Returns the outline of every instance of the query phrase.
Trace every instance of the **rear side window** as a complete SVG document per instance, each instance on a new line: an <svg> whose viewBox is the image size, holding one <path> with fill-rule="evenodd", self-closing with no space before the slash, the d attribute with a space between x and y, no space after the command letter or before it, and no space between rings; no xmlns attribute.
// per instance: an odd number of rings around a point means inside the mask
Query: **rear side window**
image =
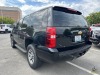
<svg viewBox="0 0 100 75"><path fill-rule="evenodd" d="M15 24L15 29L20 29L20 27L22 24L23 19L22 19L16 23Z"/></svg>
<svg viewBox="0 0 100 75"><path fill-rule="evenodd" d="M22 28L26 28L27 26L31 26L32 24L30 18L30 16L26 16L23 21L23 24L21 26Z"/></svg>
<svg viewBox="0 0 100 75"><path fill-rule="evenodd" d="M37 27L36 26L46 27L48 22L48 17L47 12L48 14L48 9L44 9L44 10L39 11L30 15L33 26Z"/></svg>
<svg viewBox="0 0 100 75"><path fill-rule="evenodd" d="M68 10L67 7L65 12L62 8L62 10L60 9L53 9L53 26L78 26L81 27L79 26L83 27L87 27L87 23L83 16L82 17L81 13L73 10ZM64 9L65 9L65 8L64 7Z"/></svg>

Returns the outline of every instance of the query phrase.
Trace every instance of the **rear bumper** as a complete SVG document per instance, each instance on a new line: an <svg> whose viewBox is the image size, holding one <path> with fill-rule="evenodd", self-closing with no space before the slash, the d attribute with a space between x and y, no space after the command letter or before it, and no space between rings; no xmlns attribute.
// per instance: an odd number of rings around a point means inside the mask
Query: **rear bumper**
<svg viewBox="0 0 100 75"><path fill-rule="evenodd" d="M99 43L100 41L100 39L97 38L95 39L91 37L90 40L92 43Z"/></svg>
<svg viewBox="0 0 100 75"><path fill-rule="evenodd" d="M0 28L0 32L4 32L6 30L1 30Z"/></svg>
<svg viewBox="0 0 100 75"><path fill-rule="evenodd" d="M5 32L6 29L1 29L0 28L0 32ZM11 32L13 30L11 29L7 29L7 30Z"/></svg>
<svg viewBox="0 0 100 75"><path fill-rule="evenodd" d="M42 48L44 47L41 48L41 47L37 48L37 54L39 58L45 61L50 63L54 62L59 61L72 60L81 56L86 53L91 46L92 45L88 45L75 49L61 52L58 52L58 50L54 50L54 52L52 52L46 48ZM47 50L46 51L46 49L47 49Z"/></svg>

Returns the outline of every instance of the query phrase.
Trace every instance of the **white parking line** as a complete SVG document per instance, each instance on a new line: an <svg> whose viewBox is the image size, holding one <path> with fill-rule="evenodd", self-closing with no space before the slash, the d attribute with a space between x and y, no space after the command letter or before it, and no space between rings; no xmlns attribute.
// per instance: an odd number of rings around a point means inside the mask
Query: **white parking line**
<svg viewBox="0 0 100 75"><path fill-rule="evenodd" d="M67 61L67 63L71 65L80 69L90 74L95 75L100 75L89 70L77 65L71 62Z"/></svg>

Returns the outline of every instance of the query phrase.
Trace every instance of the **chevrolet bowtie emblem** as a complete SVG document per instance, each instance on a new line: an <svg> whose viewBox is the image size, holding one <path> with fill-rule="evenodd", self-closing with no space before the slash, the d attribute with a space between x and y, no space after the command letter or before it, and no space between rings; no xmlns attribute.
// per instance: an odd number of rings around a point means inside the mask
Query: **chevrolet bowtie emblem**
<svg viewBox="0 0 100 75"><path fill-rule="evenodd" d="M81 35L82 33L82 31L79 31L78 34Z"/></svg>

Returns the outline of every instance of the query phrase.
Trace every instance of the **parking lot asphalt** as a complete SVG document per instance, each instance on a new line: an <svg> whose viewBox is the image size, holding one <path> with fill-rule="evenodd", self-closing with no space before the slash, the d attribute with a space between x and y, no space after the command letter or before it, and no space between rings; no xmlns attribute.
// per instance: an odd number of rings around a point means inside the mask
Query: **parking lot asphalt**
<svg viewBox="0 0 100 75"><path fill-rule="evenodd" d="M11 48L10 43L10 34L0 34L0 75L100 75L100 46L98 46L92 45L92 46L88 52L83 56L79 58L72 61L68 61L57 63L51 64L45 63L39 68L35 70L31 69L28 64L27 62L26 55L20 51L21 50Z"/></svg>

